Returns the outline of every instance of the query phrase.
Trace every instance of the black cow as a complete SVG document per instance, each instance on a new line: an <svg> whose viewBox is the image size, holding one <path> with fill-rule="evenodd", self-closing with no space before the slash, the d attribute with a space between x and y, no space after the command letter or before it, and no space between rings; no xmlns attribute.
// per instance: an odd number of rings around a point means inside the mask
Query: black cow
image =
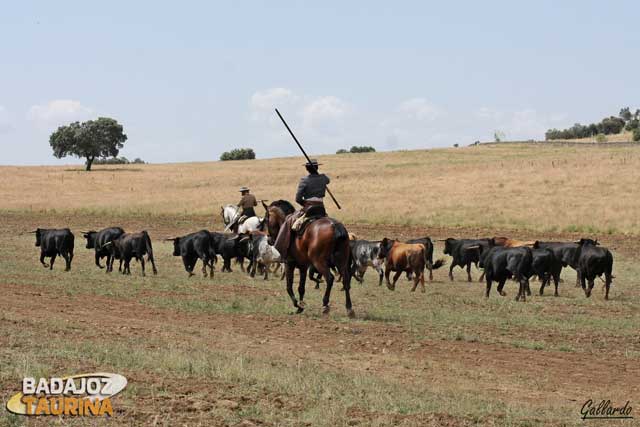
<svg viewBox="0 0 640 427"><path fill-rule="evenodd" d="M378 258L378 254L380 249L380 241L354 240L350 240L351 254L351 267L352 275L358 282L363 283L364 275L369 266L373 267L377 272L379 276L379 285L382 285L384 273L383 266L383 261Z"/></svg>
<svg viewBox="0 0 640 427"><path fill-rule="evenodd" d="M213 240L210 233L206 230L202 230L197 232L166 240L173 241L174 247L173 256L181 256L183 261L184 266L190 277L194 275L193 270L198 259L202 260L202 271L205 278L207 275L207 266L210 268L209 275L212 279L214 275L214 264L217 260L215 249L213 246Z"/></svg>
<svg viewBox="0 0 640 427"><path fill-rule="evenodd" d="M580 273L578 263L578 253L579 245L574 242L544 242L538 241L538 247L543 249L547 248L551 250L560 265L560 270L564 267L569 266L575 270L577 274L576 281L576 287L580 287Z"/></svg>
<svg viewBox="0 0 640 427"><path fill-rule="evenodd" d="M432 281L433 279L433 270L441 267L445 265L446 263L444 259L439 259L434 264L433 259L434 246L432 240L428 237L422 237L424 238L419 238L407 240L406 243L410 243L414 244L417 243L425 245L425 257L426 267L429 271L429 280ZM407 272L407 278L411 280L411 274Z"/></svg>
<svg viewBox="0 0 640 427"><path fill-rule="evenodd" d="M231 267L231 259L236 258L239 263L240 263L241 269L244 273L244 258L248 258L251 259L251 251L252 247L249 235L213 232L210 233L214 250L216 254L221 255L224 261L223 264L222 272L232 272Z"/></svg>
<svg viewBox="0 0 640 427"><path fill-rule="evenodd" d="M71 263L73 258L74 242L74 236L69 228L59 229L43 229L39 228L30 233L35 234L36 240L35 246L41 248L40 261L43 266L52 270L57 255L62 256L65 260L66 264L65 271L71 270ZM44 257L50 257L50 264L45 264Z"/></svg>
<svg viewBox="0 0 640 427"><path fill-rule="evenodd" d="M154 276L157 272L154 260L151 240L146 230L138 233L124 233L118 238L104 245L110 248L111 252L111 259L108 267L108 271L113 271L113 261L117 258L124 262L123 274L131 274L130 269L130 262L133 257L141 263L142 276L145 276L145 266L144 255L147 255L147 261L151 262Z"/></svg>
<svg viewBox="0 0 640 427"><path fill-rule="evenodd" d="M583 238L577 243L579 247L577 255L577 262L580 272L580 277L581 285L587 298L590 297L594 284L594 280L596 276L600 277L603 273L605 276L605 300L608 300L610 286L613 278L612 273L613 257L610 251L606 248L597 246L597 241ZM588 281L588 289L586 286Z"/></svg>
<svg viewBox="0 0 640 427"><path fill-rule="evenodd" d="M105 268L100 264L100 260L104 257L107 258L106 262L108 267L110 261L112 252L109 247L105 247L106 244L116 239L126 232L120 227L108 227L97 232L93 231L83 232L83 235L87 241L86 248L89 249L95 249L95 263L100 269ZM109 272L108 268L106 272Z"/></svg>
<svg viewBox="0 0 640 427"><path fill-rule="evenodd" d="M558 260L551 249L547 248L542 249L538 248L536 244L532 250L532 270L530 276L537 275L542 282L539 292L543 296L544 289L550 282L553 277L555 289L554 295L559 297L558 290L558 286L560 279L560 274L562 267L560 260Z"/></svg>
<svg viewBox="0 0 640 427"><path fill-rule="evenodd" d="M507 248L501 247L493 247L486 251L482 251L480 257L479 266L484 268L486 283L486 297L488 298L493 280L498 282L497 292L502 296L506 295L503 290L506 280L512 278L519 283L519 288L516 300L526 301L526 294L530 294L528 278L532 271L532 261L533 259L532 250L528 247Z"/></svg>
<svg viewBox="0 0 640 427"><path fill-rule="evenodd" d="M460 239L448 238L444 240L445 245L443 253L449 255L453 258L450 266L449 277L453 282L453 268L459 266L467 269L467 279L470 283L472 280L470 272L472 262L478 267L480 253L489 249L491 240L486 238L484 239Z"/></svg>

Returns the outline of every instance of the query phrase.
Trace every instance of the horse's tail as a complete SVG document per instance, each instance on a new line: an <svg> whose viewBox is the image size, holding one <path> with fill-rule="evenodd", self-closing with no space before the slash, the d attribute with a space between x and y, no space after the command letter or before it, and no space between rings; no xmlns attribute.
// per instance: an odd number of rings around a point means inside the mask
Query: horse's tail
<svg viewBox="0 0 640 427"><path fill-rule="evenodd" d="M348 280L350 277L350 271L351 257L349 241L349 235L344 225L339 222L333 222L334 234L334 248L331 255L331 264L337 268L343 276L343 284L345 279Z"/></svg>

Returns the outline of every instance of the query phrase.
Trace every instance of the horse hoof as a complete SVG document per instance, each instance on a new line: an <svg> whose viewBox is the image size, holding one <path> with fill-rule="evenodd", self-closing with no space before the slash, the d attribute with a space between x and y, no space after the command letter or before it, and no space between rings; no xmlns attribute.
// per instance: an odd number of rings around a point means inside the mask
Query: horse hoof
<svg viewBox="0 0 640 427"><path fill-rule="evenodd" d="M356 317L355 312L353 309L348 309L347 312L347 316L352 319Z"/></svg>
<svg viewBox="0 0 640 427"><path fill-rule="evenodd" d="M322 314L325 315L329 314L330 310L330 306L328 305L324 306L323 306L322 310Z"/></svg>

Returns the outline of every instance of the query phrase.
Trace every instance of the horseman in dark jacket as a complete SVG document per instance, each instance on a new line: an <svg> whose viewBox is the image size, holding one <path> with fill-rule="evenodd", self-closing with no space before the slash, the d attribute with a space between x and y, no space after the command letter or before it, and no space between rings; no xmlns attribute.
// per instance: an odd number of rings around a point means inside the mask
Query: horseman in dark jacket
<svg viewBox="0 0 640 427"><path fill-rule="evenodd" d="M237 206L238 208L238 214L234 221L227 227L230 229L234 229L240 224L241 224L247 219L251 217L257 216L254 207L257 206L257 201L255 196L250 193L250 189L246 187L240 187L241 199Z"/></svg>
<svg viewBox="0 0 640 427"><path fill-rule="evenodd" d="M291 230L297 230L304 222L307 218L326 217L327 215L323 201L330 179L324 174L320 174L318 170L319 163L314 159L304 165L309 174L300 180L296 194L295 201L303 207L300 210L288 216L280 229L274 245L281 255L283 259L286 259L288 249L291 242Z"/></svg>

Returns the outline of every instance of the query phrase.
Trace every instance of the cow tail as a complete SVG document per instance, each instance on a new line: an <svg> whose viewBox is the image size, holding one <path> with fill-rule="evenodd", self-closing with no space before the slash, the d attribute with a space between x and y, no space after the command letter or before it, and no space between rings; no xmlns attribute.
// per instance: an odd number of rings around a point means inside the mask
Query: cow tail
<svg viewBox="0 0 640 427"><path fill-rule="evenodd" d="M144 237L144 242L148 256L146 261L154 261L153 252L150 236L145 229L142 233Z"/></svg>

